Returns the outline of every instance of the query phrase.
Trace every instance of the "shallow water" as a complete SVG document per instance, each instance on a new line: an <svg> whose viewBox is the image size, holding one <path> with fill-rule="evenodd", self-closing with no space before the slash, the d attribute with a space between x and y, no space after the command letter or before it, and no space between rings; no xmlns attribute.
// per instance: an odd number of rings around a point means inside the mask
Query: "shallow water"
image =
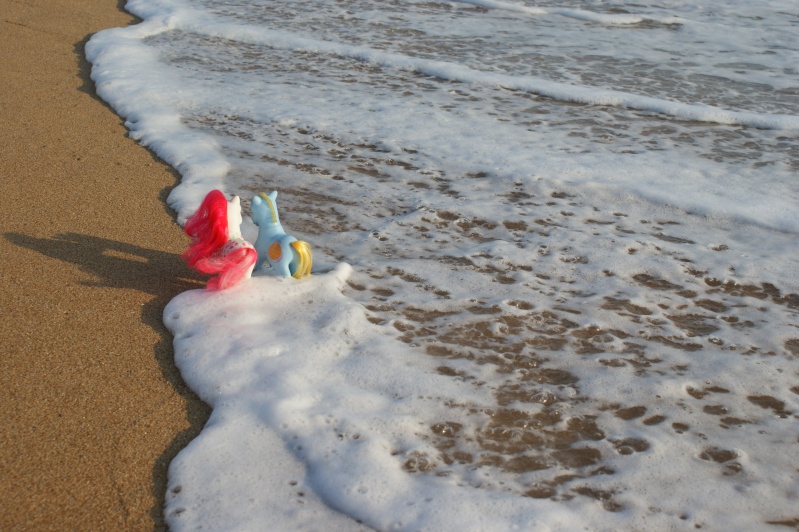
<svg viewBox="0 0 799 532"><path fill-rule="evenodd" d="M97 88L128 120L133 133L179 169L185 178L169 199L184 219L213 186L248 200L259 191L279 190L282 223L314 247L320 291L338 289L324 275L341 261L353 266L340 290L360 318L339 327L353 338L336 352L357 366L364 353L390 360L417 389L415 395L379 389L377 376L356 378L341 367L323 375L306 366L309 382L258 406L315 400L313 413L263 415L260 420L286 442L303 441L296 455L310 469L308 485L327 504L378 529L432 527L441 516L407 519L377 496L349 495L344 486L375 477L385 466L402 472L419 491L446 486L484 504L499 498L512 509L479 526L501 530L509 523L556 529L582 525L574 511L594 527L750 529L772 525L796 526L799 479L794 459L799 411L799 281L797 277L799 77L794 64L799 7L796 2L645 2L527 2L314 1L282 2L208 0L192 4L138 0L127 5L148 21L137 35L94 38ZM221 303L190 295L198 317L186 318L186 303L173 302L176 318L169 318L183 374L199 372L185 353L200 319L213 335L225 337L226 324L201 312ZM322 435L332 424L360 426L353 442L340 434L353 478L340 478L337 465L312 458L333 448ZM175 527L203 521L202 505L192 501L185 468L173 472L185 489L169 506ZM254 327L235 333L301 351L306 345ZM220 412L227 403L210 392L228 385L197 376L198 392ZM373 393L388 405L374 418L348 406ZM318 301L318 314L336 323L335 296ZM102 59L112 52L138 68L134 76ZM445 505L467 496L454 490L438 510L453 519L460 510ZM356 450L366 440L386 444L378 455ZM243 300L229 312L257 312L258 305ZM265 289L290 299L293 288L278 284ZM248 358L255 350L232 347L225 356ZM269 314L271 328L297 323ZM400 501L406 480L394 480ZM243 233L254 240L251 223Z"/></svg>

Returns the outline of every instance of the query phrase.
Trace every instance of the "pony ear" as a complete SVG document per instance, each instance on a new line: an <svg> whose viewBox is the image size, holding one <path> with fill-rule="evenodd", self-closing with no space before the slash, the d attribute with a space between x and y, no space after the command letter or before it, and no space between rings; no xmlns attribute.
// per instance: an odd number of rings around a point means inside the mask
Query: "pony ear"
<svg viewBox="0 0 799 532"><path fill-rule="evenodd" d="M252 200L251 204L254 205L260 205L262 202L263 204L263 200L260 196L256 195Z"/></svg>

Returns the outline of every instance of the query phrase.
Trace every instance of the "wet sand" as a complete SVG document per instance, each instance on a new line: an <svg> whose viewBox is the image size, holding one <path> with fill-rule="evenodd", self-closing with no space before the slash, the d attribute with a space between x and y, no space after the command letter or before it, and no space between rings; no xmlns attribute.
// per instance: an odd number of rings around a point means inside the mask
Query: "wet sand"
<svg viewBox="0 0 799 532"><path fill-rule="evenodd" d="M179 259L187 241L163 201L178 177L171 169L127 137L121 119L96 96L82 49L91 35L101 29L130 24L134 19L122 11L124 0L10 0L3 3L0 37L3 82L0 94L0 166L3 208L0 248L0 336L4 348L0 387L3 421L0 440L0 530L145 530L164 527L162 512L167 467L172 458L199 432L209 411L185 386L173 362L171 338L161 323L162 308L176 294L199 284Z"/></svg>

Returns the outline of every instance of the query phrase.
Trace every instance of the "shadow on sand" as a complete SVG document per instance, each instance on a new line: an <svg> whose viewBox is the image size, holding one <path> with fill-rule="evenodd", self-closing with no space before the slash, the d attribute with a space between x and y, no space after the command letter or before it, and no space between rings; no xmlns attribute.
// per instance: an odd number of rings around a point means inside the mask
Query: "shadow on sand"
<svg viewBox="0 0 799 532"><path fill-rule="evenodd" d="M163 376L187 402L186 415L189 427L177 434L152 466L152 491L157 501L165 501L167 468L172 460L202 429L210 414L210 409L184 383L175 364L171 336L162 321L162 310L172 298L185 290L204 287L204 280L188 269L177 254L143 248L135 245L82 234L68 233L46 238L38 238L18 233L5 233L5 238L12 243L55 259L76 265L81 271L90 275L91 279L80 283L85 286L130 289L150 294L154 298L142 306L141 321L159 334L159 340L154 347L154 355ZM150 510L155 529L166 529L162 508L160 504Z"/></svg>

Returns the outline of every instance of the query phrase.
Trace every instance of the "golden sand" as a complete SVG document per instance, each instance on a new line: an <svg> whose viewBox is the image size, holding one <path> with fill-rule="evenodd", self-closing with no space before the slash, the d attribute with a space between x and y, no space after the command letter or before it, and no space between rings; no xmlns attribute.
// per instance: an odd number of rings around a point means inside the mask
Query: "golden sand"
<svg viewBox="0 0 799 532"><path fill-rule="evenodd" d="M168 463L202 428L209 411L183 383L173 361L171 338L161 323L162 308L174 295L199 284L178 257L187 241L163 201L178 177L171 169L129 138L120 118L96 96L83 53L85 43L95 31L135 22L114 0L3 0L0 39L0 164L2 199L2 237L0 241L0 336L2 340L0 468L0 530L145 530L164 527L162 509Z"/></svg>

